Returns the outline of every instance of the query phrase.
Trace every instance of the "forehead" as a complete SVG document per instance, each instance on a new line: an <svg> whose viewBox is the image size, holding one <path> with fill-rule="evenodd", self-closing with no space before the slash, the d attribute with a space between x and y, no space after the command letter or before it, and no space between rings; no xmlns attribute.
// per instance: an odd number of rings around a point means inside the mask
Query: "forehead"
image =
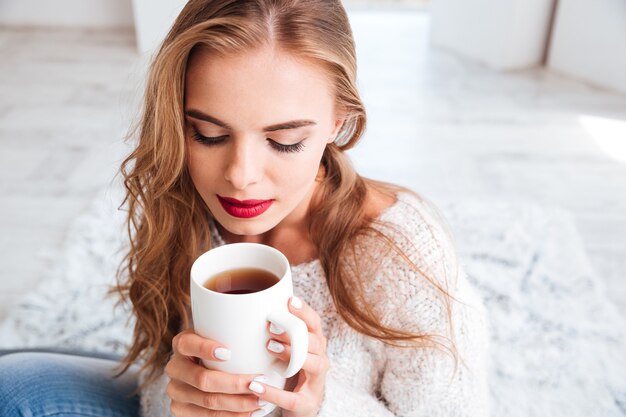
<svg viewBox="0 0 626 417"><path fill-rule="evenodd" d="M269 48L265 48L235 55L221 56L200 50L193 54L189 61L185 83L185 108L209 112L216 117L223 117L230 121L248 122L258 125L284 121L293 118L323 116L332 113L334 103L333 90L327 75L321 68L307 61L295 59L286 53Z"/></svg>

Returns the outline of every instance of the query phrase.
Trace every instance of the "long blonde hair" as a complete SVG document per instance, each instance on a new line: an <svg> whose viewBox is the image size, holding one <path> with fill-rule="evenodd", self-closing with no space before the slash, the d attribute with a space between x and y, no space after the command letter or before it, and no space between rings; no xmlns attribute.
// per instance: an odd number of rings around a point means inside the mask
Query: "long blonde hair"
<svg viewBox="0 0 626 417"><path fill-rule="evenodd" d="M441 291L450 318L450 297L440 279L432 279L399 249L391 237L394 228L384 226L364 208L371 190L392 195L401 188L362 178L356 173L344 152L354 146L363 134L366 123L366 113L356 87L356 66L355 46L347 15L339 0L190 0L183 9L151 63L141 119L128 136L138 136L138 145L122 164L128 214L129 249L118 275L118 285L113 290L121 295L122 300L130 300L136 320L132 345L122 363L122 374L138 359L149 372L145 383L153 380L169 360L172 339L181 329L190 327L189 271L193 261L210 247L210 215L207 207L193 186L186 164L183 106L186 65L194 47L200 46L218 54L238 53L265 45L272 45L309 61L325 71L335 88L336 103L346 114L345 122L335 142L327 146L321 161L323 178L309 210L309 229L337 311L350 326L360 333L397 346L427 346L440 345L457 358L453 342L448 346L436 341L437 335L422 334L384 326L364 297L363 276L355 271L376 270L367 265L356 269L358 245L363 236L373 237L383 246L400 255L407 264Z"/></svg>

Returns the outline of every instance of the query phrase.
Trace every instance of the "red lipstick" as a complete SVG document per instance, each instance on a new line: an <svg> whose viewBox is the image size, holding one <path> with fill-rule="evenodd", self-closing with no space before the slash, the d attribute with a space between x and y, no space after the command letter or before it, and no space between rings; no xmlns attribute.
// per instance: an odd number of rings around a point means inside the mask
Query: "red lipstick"
<svg viewBox="0 0 626 417"><path fill-rule="evenodd" d="M241 218L251 218L256 217L262 214L270 207L274 200L245 200L241 201L236 199L217 195L219 202L227 213L234 217Z"/></svg>

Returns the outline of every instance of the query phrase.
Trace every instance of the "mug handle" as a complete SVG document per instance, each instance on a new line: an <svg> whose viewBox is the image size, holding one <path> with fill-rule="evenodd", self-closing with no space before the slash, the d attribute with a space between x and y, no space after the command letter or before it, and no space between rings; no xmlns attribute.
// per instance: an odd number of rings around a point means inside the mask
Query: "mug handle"
<svg viewBox="0 0 626 417"><path fill-rule="evenodd" d="M279 367L278 372L282 377L287 378L291 377L300 371L305 361L308 354L308 347L309 339L307 326L302 320L287 311L281 311L277 310L270 313L267 318L270 322L274 323L284 329L289 336L291 345L291 352L289 364L285 366L282 362L278 363Z"/></svg>

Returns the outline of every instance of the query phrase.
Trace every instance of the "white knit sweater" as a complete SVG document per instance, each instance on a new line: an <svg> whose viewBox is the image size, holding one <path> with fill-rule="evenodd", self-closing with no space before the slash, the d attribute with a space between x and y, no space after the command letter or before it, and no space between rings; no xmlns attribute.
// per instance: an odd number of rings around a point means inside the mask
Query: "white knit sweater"
<svg viewBox="0 0 626 417"><path fill-rule="evenodd" d="M394 226L393 240L424 274L435 279L438 284L445 285L447 275L447 290L458 302L452 301L452 316L453 339L461 360L456 371L452 357L440 348L430 347L415 348L393 347L359 333L349 327L336 311L319 260L292 266L294 293L308 303L322 317L324 333L328 340L327 352L331 365L326 379L324 399L318 417L389 417L393 416L420 417L485 417L489 415L486 361L488 350L488 336L485 309L467 280L462 267L458 267L454 248L446 234L446 230L429 204L407 193L400 193L397 202L383 212L377 219ZM422 275L415 273L397 254L381 251L374 239L368 238L359 246L360 255L382 257L382 267L363 278L367 298L384 324L402 329L450 337L449 319L440 293ZM169 378L163 373L155 382L146 387L141 396L142 417L169 417L169 399L165 391ZM214 243L221 246L224 242L213 228ZM281 411L278 407L271 416L281 416Z"/></svg>

